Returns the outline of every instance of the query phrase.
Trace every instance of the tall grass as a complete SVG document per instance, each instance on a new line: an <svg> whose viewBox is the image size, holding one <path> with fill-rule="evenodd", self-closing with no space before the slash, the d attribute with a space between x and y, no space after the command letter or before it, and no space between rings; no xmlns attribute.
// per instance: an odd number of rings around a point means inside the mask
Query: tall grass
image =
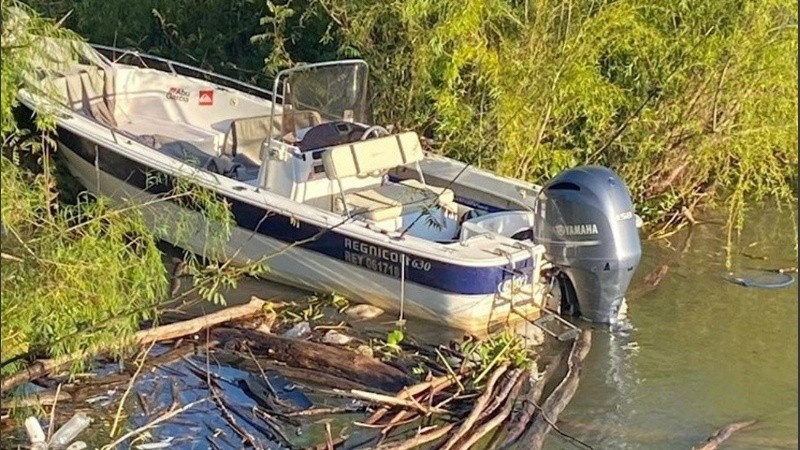
<svg viewBox="0 0 800 450"><path fill-rule="evenodd" d="M739 224L746 202L772 196L791 201L797 188L797 3L788 1L747 2L730 0L672 1L527 0L510 2L501 0L401 0L389 1L315 0L315 13L329 16L343 55L365 57L375 69L377 112L383 121L426 130L442 143L442 151L510 176L541 182L576 164L602 164L617 169L630 186L639 212L648 220L674 223L685 218L679 213L702 202L720 199L730 208L732 225Z"/></svg>

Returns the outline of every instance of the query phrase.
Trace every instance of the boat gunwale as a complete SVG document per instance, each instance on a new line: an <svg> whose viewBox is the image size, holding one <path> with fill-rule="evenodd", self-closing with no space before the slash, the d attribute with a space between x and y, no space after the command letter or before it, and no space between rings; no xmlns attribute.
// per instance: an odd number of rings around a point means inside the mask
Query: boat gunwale
<svg viewBox="0 0 800 450"><path fill-rule="evenodd" d="M406 234L401 242L370 226L368 222L360 220L348 220L340 215L298 202L244 182L206 171L170 156L159 153L147 145L133 140L125 134L69 108L65 105L43 97L44 102L56 107L58 125L75 134L83 136L97 144L133 161L171 176L187 177L202 186L216 191L223 195L284 216L302 220L310 225L336 232L350 238L386 247L392 250L446 263L469 267L488 267L507 266L510 262L517 264L532 259L529 249L516 249L506 244L510 258L489 251L504 243L495 239L484 239L467 246L457 243L443 244ZM35 110L37 95L20 90L20 99L30 110ZM91 128L106 130L110 136L104 136L91 130Z"/></svg>

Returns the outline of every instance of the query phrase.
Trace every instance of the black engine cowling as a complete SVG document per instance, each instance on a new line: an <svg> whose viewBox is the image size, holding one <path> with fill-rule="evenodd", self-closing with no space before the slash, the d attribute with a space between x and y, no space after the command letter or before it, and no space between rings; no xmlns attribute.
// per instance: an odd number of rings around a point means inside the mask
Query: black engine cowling
<svg viewBox="0 0 800 450"><path fill-rule="evenodd" d="M641 257L641 245L629 190L617 174L608 168L597 166L585 166L564 171L542 187L537 199L535 211L534 240L546 248L545 257L567 276L569 284L567 293L574 292L581 316L593 322L612 323L616 320L623 298Z"/></svg>

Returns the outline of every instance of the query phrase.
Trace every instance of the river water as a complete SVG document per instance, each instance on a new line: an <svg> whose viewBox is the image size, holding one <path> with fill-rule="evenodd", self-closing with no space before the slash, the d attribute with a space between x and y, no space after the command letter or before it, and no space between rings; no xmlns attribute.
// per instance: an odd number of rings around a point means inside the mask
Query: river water
<svg viewBox="0 0 800 450"><path fill-rule="evenodd" d="M777 289L747 288L724 281L721 275L726 270L725 229L721 225L705 224L662 241L644 243L643 259L628 298L627 320L614 330L594 329L592 349L587 359L576 396L560 417L562 430L599 449L687 449L702 442L717 429L731 422L755 419L757 424L733 435L724 445L725 449L798 449L798 285ZM766 209L750 212L746 226L732 253L732 268L779 268L797 265L795 212ZM662 264L669 264L669 272L658 286L648 289L642 278ZM578 448L564 439L553 436L545 447L550 450Z"/></svg>

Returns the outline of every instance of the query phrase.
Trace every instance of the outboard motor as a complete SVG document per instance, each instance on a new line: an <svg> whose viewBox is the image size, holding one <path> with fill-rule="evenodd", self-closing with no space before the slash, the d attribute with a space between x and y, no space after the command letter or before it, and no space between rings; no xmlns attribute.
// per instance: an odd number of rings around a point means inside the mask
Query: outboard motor
<svg viewBox="0 0 800 450"><path fill-rule="evenodd" d="M535 209L534 241L546 247L545 257L567 277L561 294L574 295L581 316L593 322L608 323L615 322L625 293L641 258L641 246L629 190L618 175L608 168L597 166L585 166L563 171L543 186L538 196Z"/></svg>

